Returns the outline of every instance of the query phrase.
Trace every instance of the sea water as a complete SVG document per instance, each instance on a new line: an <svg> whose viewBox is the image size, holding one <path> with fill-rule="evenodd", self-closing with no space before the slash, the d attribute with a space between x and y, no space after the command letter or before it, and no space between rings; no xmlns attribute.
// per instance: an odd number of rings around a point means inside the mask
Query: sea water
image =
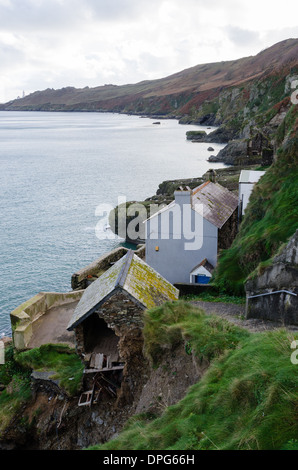
<svg viewBox="0 0 298 470"><path fill-rule="evenodd" d="M155 194L159 184L165 180L202 176L209 168L219 168L225 165L208 163L209 144L193 143L186 140L186 131L204 129L208 133L215 129L180 124L175 120L161 120L157 125L152 119L118 114L88 113L4 112L0 112L0 192L1 212L0 225L1 243L0 247L1 261L0 294L0 335L11 335L9 313L19 305L41 291L65 292L71 290L71 275L104 254L123 244L123 240L113 237L106 238L98 233L99 215L102 207L113 207L119 203L119 197L128 200L143 200ZM212 144L215 156L223 145Z"/></svg>

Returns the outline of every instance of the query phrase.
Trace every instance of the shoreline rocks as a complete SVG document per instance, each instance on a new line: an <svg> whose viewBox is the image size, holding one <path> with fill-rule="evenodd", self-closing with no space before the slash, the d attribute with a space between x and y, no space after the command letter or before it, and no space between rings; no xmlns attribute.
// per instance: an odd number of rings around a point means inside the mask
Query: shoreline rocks
<svg viewBox="0 0 298 470"><path fill-rule="evenodd" d="M214 143L227 144L238 136L238 131L222 126L217 129L213 131L208 134L204 131L189 131L186 133L187 139L193 142L206 143Z"/></svg>

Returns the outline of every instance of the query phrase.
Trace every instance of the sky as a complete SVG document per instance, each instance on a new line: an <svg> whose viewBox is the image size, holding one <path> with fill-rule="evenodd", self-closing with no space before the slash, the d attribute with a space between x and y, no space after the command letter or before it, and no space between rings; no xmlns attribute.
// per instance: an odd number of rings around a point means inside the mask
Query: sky
<svg viewBox="0 0 298 470"><path fill-rule="evenodd" d="M111 83L118 85L161 78L199 64L236 59L253 55L282 40L298 37L297 4L295 0L219 0L27 0L0 0L0 102L5 102L35 91L50 88L57 89L68 86L79 88L98 86Z"/></svg>

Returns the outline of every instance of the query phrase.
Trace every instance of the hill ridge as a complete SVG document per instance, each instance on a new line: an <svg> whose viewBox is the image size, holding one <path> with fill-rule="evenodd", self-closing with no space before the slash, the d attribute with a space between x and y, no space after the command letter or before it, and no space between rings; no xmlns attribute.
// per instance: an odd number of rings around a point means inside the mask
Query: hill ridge
<svg viewBox="0 0 298 470"><path fill-rule="evenodd" d="M223 89L242 84L273 73L282 69L290 71L292 67L298 63L298 39L292 38L273 45L255 55L234 60L209 63L196 65L165 77L153 80L144 80L135 84L115 85L111 84L94 87L76 88L71 86L67 86L57 90L49 88L41 91L36 91L25 97L0 105L0 110L24 110L61 111L91 111L118 112L138 114L157 114L178 116L185 113L184 106L193 99L195 95L202 94L202 100L211 99L217 96ZM153 98L156 106L149 105Z"/></svg>

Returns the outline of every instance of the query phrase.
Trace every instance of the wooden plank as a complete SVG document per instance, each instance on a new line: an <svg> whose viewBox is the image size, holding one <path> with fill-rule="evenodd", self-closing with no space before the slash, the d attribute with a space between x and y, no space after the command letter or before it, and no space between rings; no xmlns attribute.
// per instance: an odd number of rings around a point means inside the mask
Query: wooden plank
<svg viewBox="0 0 298 470"><path fill-rule="evenodd" d="M107 356L107 359L106 368L109 369L112 367L112 360L111 356Z"/></svg>
<svg viewBox="0 0 298 470"><path fill-rule="evenodd" d="M86 406L90 404L92 395L92 391L86 391L88 392L83 392L80 397L79 401L78 406Z"/></svg>
<svg viewBox="0 0 298 470"><path fill-rule="evenodd" d="M102 390L101 386L99 389L95 394L95 396L93 402L94 404L98 403L100 394L101 394Z"/></svg>
<svg viewBox="0 0 298 470"><path fill-rule="evenodd" d="M91 407L94 399L95 390L96 388L96 384L94 383L91 395L89 406Z"/></svg>
<svg viewBox="0 0 298 470"><path fill-rule="evenodd" d="M123 370L124 368L124 366L115 366L110 368L96 369L92 368L84 370L84 374L90 374L100 372L104 372L118 370Z"/></svg>
<svg viewBox="0 0 298 470"><path fill-rule="evenodd" d="M104 359L104 355L100 353L98 355L97 353L95 357L95 361L94 368L96 369L100 369L98 370L102 369Z"/></svg>
<svg viewBox="0 0 298 470"><path fill-rule="evenodd" d="M95 363L96 355L97 354L93 353L91 354L90 367L90 368L94 368L95 367Z"/></svg>

